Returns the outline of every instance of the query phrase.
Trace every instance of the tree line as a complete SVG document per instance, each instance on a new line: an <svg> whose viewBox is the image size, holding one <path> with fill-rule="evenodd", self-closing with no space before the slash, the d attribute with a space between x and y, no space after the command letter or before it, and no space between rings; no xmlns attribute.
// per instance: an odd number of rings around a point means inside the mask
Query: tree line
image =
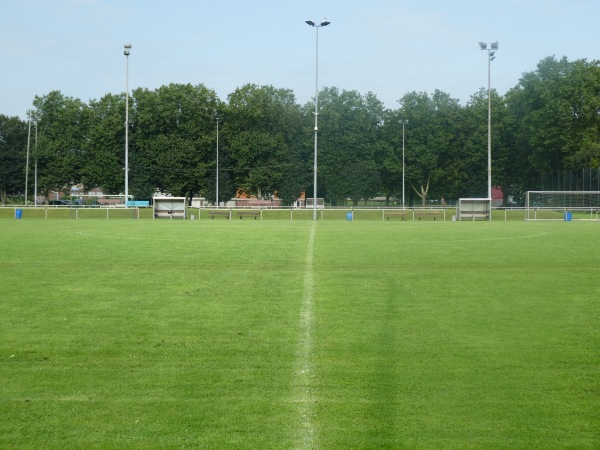
<svg viewBox="0 0 600 450"><path fill-rule="evenodd" d="M156 191L187 197L200 196L216 200L218 122L218 159L219 201L228 201L239 189L263 199L276 195L286 204L292 204L303 191L312 198L314 139L314 103L298 104L292 90L252 84L241 86L222 101L214 91L201 84L172 84L153 90L138 87L129 96L129 192L137 199L150 199ZM407 204L425 204L428 198L487 197L487 137L488 91L480 88L463 106L446 92L409 92L398 100L398 108L389 109L374 95L328 87L319 92L318 173L318 195L331 205L377 197L398 198L402 195L403 161ZM504 195L519 198L525 191L538 189L542 176L566 170L596 169L600 167L600 61L558 59L549 56L538 63L536 70L527 73L503 96L491 90L492 128L492 184L503 188ZM3 204L9 196L24 195L28 139L30 150L29 181L36 164L38 191L47 197L51 191L67 190L73 185L82 185L87 189L99 187L106 193L117 194L124 192L125 94L109 94L87 103L55 91L34 98L32 112L34 134L29 132L29 122L0 114L0 196Z"/></svg>

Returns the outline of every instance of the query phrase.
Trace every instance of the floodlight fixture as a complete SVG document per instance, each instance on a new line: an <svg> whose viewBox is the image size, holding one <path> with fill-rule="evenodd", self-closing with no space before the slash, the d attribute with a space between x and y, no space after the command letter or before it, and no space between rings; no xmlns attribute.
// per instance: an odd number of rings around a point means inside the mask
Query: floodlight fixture
<svg viewBox="0 0 600 450"><path fill-rule="evenodd" d="M491 49L494 50L498 50L498 42L496 41L491 43Z"/></svg>
<svg viewBox="0 0 600 450"><path fill-rule="evenodd" d="M487 48L487 43L485 42L479 42L479 43L481 50L486 50Z"/></svg>

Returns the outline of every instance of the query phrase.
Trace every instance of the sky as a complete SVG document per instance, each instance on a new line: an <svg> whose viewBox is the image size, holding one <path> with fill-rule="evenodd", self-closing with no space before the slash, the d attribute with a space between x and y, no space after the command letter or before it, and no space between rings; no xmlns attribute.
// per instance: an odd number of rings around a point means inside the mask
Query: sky
<svg viewBox="0 0 600 450"><path fill-rule="evenodd" d="M491 65L491 86L502 95L517 85L523 73L535 71L538 63L545 57L595 60L600 58L597 20L600 16L600 2L596 0L500 0L493 1L446 0L60 0L0 0L0 114L25 119L35 97L57 90L68 96L87 102L105 95L125 92L127 79L130 91L139 87L152 90L171 83L202 84L211 89L224 101L235 89L249 83L293 90L299 104L312 102L316 81L316 29L306 25L306 19L320 23L325 18L332 23L318 31L318 85L375 94L387 108L397 109L399 98L412 91L433 93L437 88L464 104L481 88L487 89L488 69L486 52L480 50L479 42L499 41L499 48ZM132 45L127 65L123 50L124 43Z"/></svg>

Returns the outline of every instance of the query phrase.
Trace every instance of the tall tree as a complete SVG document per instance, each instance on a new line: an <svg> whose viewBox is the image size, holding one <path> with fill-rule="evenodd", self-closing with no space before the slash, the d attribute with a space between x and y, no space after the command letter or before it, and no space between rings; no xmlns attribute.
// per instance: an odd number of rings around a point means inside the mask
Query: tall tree
<svg viewBox="0 0 600 450"><path fill-rule="evenodd" d="M27 123L22 121L17 117L9 117L4 115L0 115L0 203L6 204L7 195L22 192L25 182L26 149L27 143Z"/></svg>
<svg viewBox="0 0 600 450"><path fill-rule="evenodd" d="M349 196L356 205L359 200L371 198L379 192L381 184L380 172L377 163L376 156L385 115L385 108L372 92L363 96L356 91L341 91L336 88L325 88L319 96L320 108L319 117L318 172L318 187L323 196L333 202L344 202ZM310 109L308 104L306 110Z"/></svg>
<svg viewBox="0 0 600 450"><path fill-rule="evenodd" d="M34 102L38 124L38 136L39 140L35 156L38 161L38 186L46 196L52 190L68 192L71 186L81 182L83 178L82 174L88 147L89 131L89 107L78 99L64 96L60 91L53 91L42 97L36 96Z"/></svg>
<svg viewBox="0 0 600 450"><path fill-rule="evenodd" d="M460 124L461 132L461 146L452 171L458 182L452 196L456 199L460 196L475 197L487 197L488 139L488 115L489 103L487 89L481 89L472 96L462 111ZM510 120L504 99L493 89L491 93L492 133L492 186L501 186L506 193L510 186L516 182L512 164L512 144Z"/></svg>
<svg viewBox="0 0 600 450"><path fill-rule="evenodd" d="M507 93L507 103L515 126L515 155L521 165L531 167L533 174L528 174L529 180L534 179L535 175L555 173L568 168L578 169L592 165L600 158L598 151L600 140L600 62L581 60L571 62L565 57L558 60L554 57L547 57L539 63L536 71L525 73L519 81L518 85Z"/></svg>
<svg viewBox="0 0 600 450"><path fill-rule="evenodd" d="M101 187L107 194L117 194L124 191L124 130L125 102L124 95L107 94L100 99L90 101L89 116L90 114L88 139L86 139L85 154L85 160L83 165L81 182L87 188Z"/></svg>
<svg viewBox="0 0 600 450"><path fill-rule="evenodd" d="M457 132L459 119L460 106L457 100L452 98L446 93L436 90L431 96L425 92L409 92L399 101L403 116L409 119L411 133L407 137L406 164L406 182L421 200L421 205L425 207L429 194L439 197L447 195L445 191L445 185L448 179L444 180L446 168L454 162L452 154L456 154L456 148L460 141Z"/></svg>
<svg viewBox="0 0 600 450"><path fill-rule="evenodd" d="M215 163L215 113L220 109L220 103L215 93L202 85L193 86L189 84L172 84L153 91L138 89L133 92L131 152L130 156L131 168L132 191L139 199L152 194L149 190L155 188L179 196L186 196L190 198L197 194L206 195Z"/></svg>
<svg viewBox="0 0 600 450"><path fill-rule="evenodd" d="M260 198L268 198L276 193L288 204L297 198L307 183L299 141L301 130L301 113L291 90L248 84L237 89L229 95L224 126L225 147L233 167L229 168L239 188Z"/></svg>

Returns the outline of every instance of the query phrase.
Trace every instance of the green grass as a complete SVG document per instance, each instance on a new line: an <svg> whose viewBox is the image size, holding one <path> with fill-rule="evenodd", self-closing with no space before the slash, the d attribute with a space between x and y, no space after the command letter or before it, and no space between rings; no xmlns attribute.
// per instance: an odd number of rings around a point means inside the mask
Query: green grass
<svg viewBox="0 0 600 450"><path fill-rule="evenodd" d="M0 448L567 448L597 448L600 436L600 264L597 223L444 222L265 220L156 221L148 220L24 220L1 220L0 276Z"/></svg>

